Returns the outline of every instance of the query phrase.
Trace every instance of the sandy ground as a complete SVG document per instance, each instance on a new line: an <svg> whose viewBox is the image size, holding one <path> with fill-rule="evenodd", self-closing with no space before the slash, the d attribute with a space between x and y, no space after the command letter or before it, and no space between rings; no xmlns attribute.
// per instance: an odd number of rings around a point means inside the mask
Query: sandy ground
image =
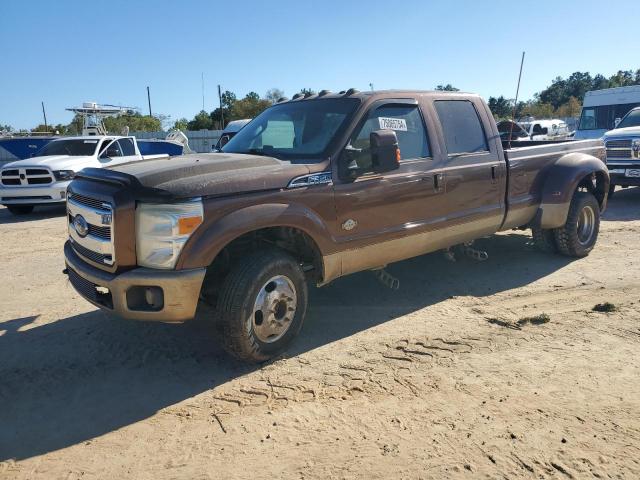
<svg viewBox="0 0 640 480"><path fill-rule="evenodd" d="M389 270L402 281L397 293L384 288L370 273L357 274L311 292L311 308L301 335L285 356L266 365L249 367L229 359L218 348L203 322L175 326L129 322L104 315L77 296L63 275L64 211L52 209L19 220L0 208L0 477L4 479L183 478L195 479L290 478L308 479L395 478L640 478L640 231L640 188L617 193L602 224L598 246L587 259L575 260L537 253L522 232L507 232L479 242L491 257L483 264L464 259L452 264L437 253L394 265ZM614 313L592 313L594 304L609 301L620 309ZM548 313L548 324L517 323L521 318Z"/></svg>

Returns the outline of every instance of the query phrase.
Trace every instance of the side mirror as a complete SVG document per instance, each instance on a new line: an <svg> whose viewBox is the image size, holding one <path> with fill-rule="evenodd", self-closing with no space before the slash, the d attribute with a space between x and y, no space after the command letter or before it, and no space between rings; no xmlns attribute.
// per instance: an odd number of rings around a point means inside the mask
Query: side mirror
<svg viewBox="0 0 640 480"><path fill-rule="evenodd" d="M399 168L400 156L400 151L398 147L398 142L396 134L393 130L378 130L370 133L370 144L372 164L373 172L380 173L394 170Z"/></svg>
<svg viewBox="0 0 640 480"><path fill-rule="evenodd" d="M223 147L229 142L231 138L230 135L226 134L224 135L222 135L219 142L219 147L217 148L221 148Z"/></svg>

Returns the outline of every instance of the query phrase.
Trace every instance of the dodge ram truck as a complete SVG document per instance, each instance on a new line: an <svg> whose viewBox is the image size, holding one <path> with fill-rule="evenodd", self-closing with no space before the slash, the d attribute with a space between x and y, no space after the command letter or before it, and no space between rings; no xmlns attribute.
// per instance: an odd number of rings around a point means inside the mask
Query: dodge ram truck
<svg viewBox="0 0 640 480"><path fill-rule="evenodd" d="M544 250L574 257L586 257L596 244L601 212L606 208L609 180L602 140L559 142L513 142L504 146L487 104L476 94L410 91L359 92L352 89L338 93L324 92L283 99L253 119L217 153L191 155L78 172L68 189L68 240L64 248L66 269L71 285L92 304L128 319L181 322L194 318L200 301L227 352L247 361L263 361L281 352L299 332L307 311L308 283L322 286L342 276L365 270L378 270L391 263L457 245L507 229L532 229L534 243Z"/></svg>
<svg viewBox="0 0 640 480"><path fill-rule="evenodd" d="M611 180L609 196L612 196L616 185L620 185L624 188L631 186L640 186L640 107L636 107L629 111L625 117L619 122L615 128L605 133L604 140L606 151L606 160Z"/></svg>
<svg viewBox="0 0 640 480"><path fill-rule="evenodd" d="M0 170L0 204L5 205L12 214L19 215L31 213L36 205L61 204L65 202L67 187L76 172L86 167L103 168L124 163L137 161L147 158L168 158L168 155L161 154L146 156L141 155L135 137L98 136L62 137L49 142L34 157L5 164Z"/></svg>

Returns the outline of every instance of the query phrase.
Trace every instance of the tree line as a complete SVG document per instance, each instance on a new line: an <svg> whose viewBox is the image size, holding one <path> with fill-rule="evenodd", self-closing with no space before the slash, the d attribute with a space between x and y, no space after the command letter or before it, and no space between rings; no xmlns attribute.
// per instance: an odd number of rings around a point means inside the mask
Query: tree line
<svg viewBox="0 0 640 480"><path fill-rule="evenodd" d="M530 116L538 118L561 117L575 117L579 116L584 97L587 91L636 85L640 85L640 69L635 71L629 70L621 70L608 78L601 74L592 75L588 72L575 72L565 79L557 76L548 87L534 95L532 100L525 102L521 101L516 105L515 118ZM498 119L512 118L513 113L513 101L502 96L489 98L488 104L494 116Z"/></svg>
<svg viewBox="0 0 640 480"><path fill-rule="evenodd" d="M253 118L284 96L284 92L277 88L272 88L262 97L253 90L239 100L233 92L228 90L221 94L222 105L210 112L202 110L191 119L181 118L171 124L169 115L143 115L139 112L105 119L105 126L109 132L120 133L127 125L131 131L160 131L167 128L186 130L221 129L232 120ZM609 77L599 74L593 76L588 72L575 72L566 78L556 77L547 88L535 94L532 100L518 102L515 109L515 118L530 116L538 118L563 117L578 117L586 91L635 85L640 85L640 69L636 70L621 70ZM63 135L76 135L82 133L82 120L78 115L68 124L46 125L40 124L31 131L57 133ZM515 101L502 95L498 97L489 97L488 102L489 107L496 119L512 118ZM459 91L451 84L440 84L434 88L439 91ZM12 126L0 124L0 131L12 131ZM310 94L316 93L308 88L302 88L299 93Z"/></svg>

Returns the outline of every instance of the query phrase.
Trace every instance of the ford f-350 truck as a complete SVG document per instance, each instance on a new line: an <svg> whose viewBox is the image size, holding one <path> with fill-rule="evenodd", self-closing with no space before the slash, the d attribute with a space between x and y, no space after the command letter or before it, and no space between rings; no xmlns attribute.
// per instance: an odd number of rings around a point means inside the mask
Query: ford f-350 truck
<svg viewBox="0 0 640 480"><path fill-rule="evenodd" d="M601 212L606 208L609 181L602 140L502 144L491 111L477 94L410 91L359 92L352 89L344 92L301 95L279 102L261 113L226 144L221 152L138 162L109 169L86 169L78 173L68 189L69 239L65 246L66 272L75 289L94 305L129 319L181 322L194 318L199 301L205 303L226 350L247 361L263 361L281 352L300 330L307 310L308 282L323 285L353 272L379 269L391 263L471 241L503 230L532 228L534 242L543 250L581 258L589 253L596 243Z"/></svg>

